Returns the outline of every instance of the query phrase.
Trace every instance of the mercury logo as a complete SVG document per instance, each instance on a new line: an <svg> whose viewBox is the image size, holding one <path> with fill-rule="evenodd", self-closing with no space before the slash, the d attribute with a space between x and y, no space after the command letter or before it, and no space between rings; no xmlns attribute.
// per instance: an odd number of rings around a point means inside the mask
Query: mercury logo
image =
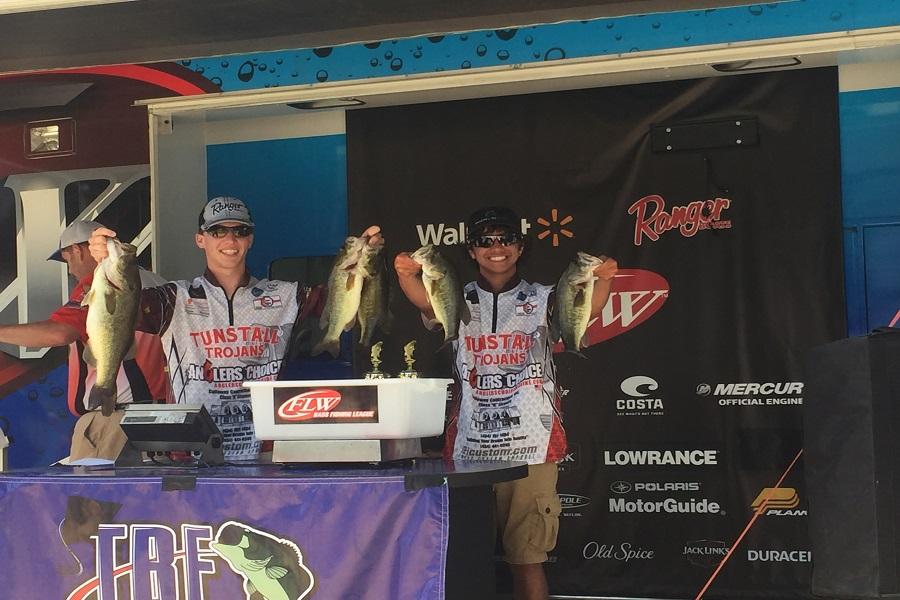
<svg viewBox="0 0 900 600"><path fill-rule="evenodd" d="M308 420L316 416L326 416L341 402L342 396L337 390L329 389L317 389L293 396L281 404L277 410L278 417L288 421L299 421Z"/></svg>

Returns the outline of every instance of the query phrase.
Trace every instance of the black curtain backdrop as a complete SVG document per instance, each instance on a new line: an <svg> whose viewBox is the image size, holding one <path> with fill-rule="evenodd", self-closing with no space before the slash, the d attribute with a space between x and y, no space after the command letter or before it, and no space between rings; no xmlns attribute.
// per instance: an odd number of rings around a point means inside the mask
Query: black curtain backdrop
<svg viewBox="0 0 900 600"><path fill-rule="evenodd" d="M570 450L558 483L564 506L558 545L547 566L552 594L642 597L695 597L730 548L732 554L705 594L708 599L763 596L809 597L811 559L802 464L802 361L806 349L844 335L836 69L803 70L355 111L348 112L349 204L351 231L375 222L383 226L389 258L440 234L443 251L457 263L465 281L476 271L459 244L460 224L473 209L493 203L514 207L528 223L528 248L521 270L527 279L553 284L577 250L617 257L621 270L603 318L589 330L593 344L583 360L568 354L557 355ZM402 345L418 339L418 368L424 375L445 376L450 358L398 291L392 306L397 321L382 356L389 371L402 369ZM756 512L760 513L739 544L735 543Z"/></svg>

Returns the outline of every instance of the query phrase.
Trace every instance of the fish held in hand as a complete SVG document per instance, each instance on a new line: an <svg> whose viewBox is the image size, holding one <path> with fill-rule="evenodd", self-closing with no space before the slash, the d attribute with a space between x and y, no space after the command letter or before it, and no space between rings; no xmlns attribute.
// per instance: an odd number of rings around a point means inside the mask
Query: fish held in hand
<svg viewBox="0 0 900 600"><path fill-rule="evenodd" d="M360 327L360 334L359 343L367 347L371 345L374 332L376 328L380 328L383 332L389 332L391 317L389 310L389 283L387 267L382 254L384 244L383 239L380 243L374 244L367 243L363 248L360 263L360 270L363 280L358 316Z"/></svg>
<svg viewBox="0 0 900 600"><path fill-rule="evenodd" d="M110 416L115 408L117 393L116 378L123 360L133 355L134 333L139 311L141 283L135 247L111 237L107 242L108 256L99 263L94 272L93 282L81 305L88 307L86 325L88 339L84 353L84 361L96 368L96 381L88 397L88 409L92 410L100 406L104 416Z"/></svg>
<svg viewBox="0 0 900 600"><path fill-rule="evenodd" d="M422 279L428 299L437 320L444 329L444 345L457 339L458 335L460 322L469 324L471 317L468 306L464 300L461 281L451 264L441 255L434 245L429 244L419 248L410 256L422 266Z"/></svg>
<svg viewBox="0 0 900 600"><path fill-rule="evenodd" d="M594 284L597 278L593 273L595 268L603 263L602 259L583 252L578 252L575 259L565 269L555 289L555 306L551 326L551 335L554 340L561 338L567 351L584 358L580 351L586 345L584 339L590 319Z"/></svg>
<svg viewBox="0 0 900 600"><path fill-rule="evenodd" d="M338 356L340 349L340 336L345 331L349 331L355 325L360 304L363 284L363 276L361 269L363 251L368 242L368 238L349 236L335 258L329 277L327 287L327 300L319 321L320 327L324 332L323 337L312 350L313 356L327 350L334 358Z"/></svg>

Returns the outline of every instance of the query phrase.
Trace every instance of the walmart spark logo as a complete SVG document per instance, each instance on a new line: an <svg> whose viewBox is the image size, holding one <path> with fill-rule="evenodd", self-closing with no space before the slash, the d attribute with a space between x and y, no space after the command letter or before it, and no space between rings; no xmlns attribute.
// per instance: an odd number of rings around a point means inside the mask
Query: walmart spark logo
<svg viewBox="0 0 900 600"><path fill-rule="evenodd" d="M547 229L538 234L537 238L541 240L550 237L552 242L552 247L558 247L560 234L571 239L575 234L564 226L574 221L574 217L570 215L558 220L558 209L554 208L551 211L551 216L549 221L543 217L537 218L537 222L541 225L547 228Z"/></svg>

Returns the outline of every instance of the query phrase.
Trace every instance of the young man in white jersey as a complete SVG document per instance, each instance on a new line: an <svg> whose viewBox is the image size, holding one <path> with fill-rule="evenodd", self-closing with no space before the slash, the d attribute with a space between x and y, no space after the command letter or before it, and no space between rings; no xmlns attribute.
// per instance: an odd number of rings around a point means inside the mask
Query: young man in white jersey
<svg viewBox="0 0 900 600"><path fill-rule="evenodd" d="M243 381L272 381L277 378L294 324L300 314L305 315L313 302L308 302L311 289L292 282L254 278L246 269L246 259L254 239L254 223L248 207L238 198L224 196L211 199L200 212L194 243L205 253L206 271L192 280L175 281L142 292L139 329L161 335L176 403L205 405L224 436L225 460L256 460L262 447L253 433L249 390L242 386ZM115 237L115 232L102 227L90 239L90 254L98 261L106 257L106 237ZM373 225L364 232L373 244L381 242L380 229Z"/></svg>
<svg viewBox="0 0 900 600"><path fill-rule="evenodd" d="M565 456L566 446L552 349L555 341L548 337L553 301L553 287L523 281L516 266L525 248L521 219L508 207L487 207L474 212L467 221L467 248L479 269L478 279L465 285L463 295L472 317L470 324L460 323L459 337L454 343L454 396L446 432L444 456L456 460L507 460L528 462L530 471L525 479L495 485L497 523L513 578L513 595L516 600L547 600L548 590L542 563L547 560L547 552L555 547L560 505L556 490L557 462ZM421 266L406 253L400 253L394 262L402 291L433 325L435 316L419 274ZM607 301L618 266L614 259L603 257L603 262L596 268L591 315L596 318Z"/></svg>

